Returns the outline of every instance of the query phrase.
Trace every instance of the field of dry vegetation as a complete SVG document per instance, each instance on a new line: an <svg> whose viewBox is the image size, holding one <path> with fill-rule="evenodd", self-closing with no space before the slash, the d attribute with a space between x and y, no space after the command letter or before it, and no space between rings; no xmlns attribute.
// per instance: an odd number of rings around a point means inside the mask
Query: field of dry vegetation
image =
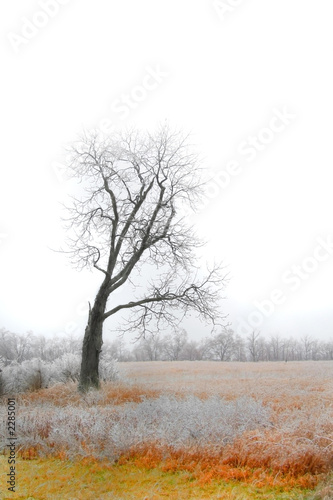
<svg viewBox="0 0 333 500"><path fill-rule="evenodd" d="M16 396L18 410L17 430L21 469L21 495L26 491L26 496L9 495L2 498L73 498L148 498L217 498L236 499L259 498L305 498L332 499L333 493L327 481L333 465L333 362L222 363L207 361L189 362L167 362L119 363L120 381L104 384L101 391L79 396L75 383L59 384L49 388ZM62 489L69 483L75 486L75 473L80 479L83 473L91 474L90 484L105 490L81 490L71 496ZM58 475L56 490L50 490L50 481L42 481L44 463L50 472L62 463L67 473ZM5 435L5 405L3 405L1 435ZM34 487L29 470L39 470ZM1 493L6 488L2 478ZM38 485L38 495L32 496ZM319 486L324 479L326 486Z"/></svg>

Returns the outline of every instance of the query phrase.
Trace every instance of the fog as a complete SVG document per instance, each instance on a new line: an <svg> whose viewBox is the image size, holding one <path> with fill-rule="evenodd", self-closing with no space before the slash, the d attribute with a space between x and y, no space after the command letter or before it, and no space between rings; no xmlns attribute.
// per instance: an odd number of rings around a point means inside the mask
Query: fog
<svg viewBox="0 0 333 500"><path fill-rule="evenodd" d="M47 335L83 331L87 315L87 301L92 301L101 280L100 273L72 270L65 256L50 250L60 247L65 237L61 224L61 202L65 202L73 186L65 177L66 147L85 129L95 128L105 133L112 133L113 128L134 125L143 129L152 129L164 120L193 134L193 140L203 157L202 164L210 179L203 202L191 219L199 234L207 240L203 260L222 260L230 276L221 305L235 331L245 334L255 328L266 335L278 332L283 336L311 335L320 339L332 337L333 247L331 175L332 163L332 73L330 66L332 41L331 18L333 6L329 0L323 0L319 8L312 2L246 0L226 10L221 6L229 2L193 0L158 2L152 0L92 3L87 0L26 2L21 0L1 6L3 75L1 98L3 142L0 193L0 326L22 333L28 330ZM193 318L187 318L185 326L193 339L206 335L209 329Z"/></svg>

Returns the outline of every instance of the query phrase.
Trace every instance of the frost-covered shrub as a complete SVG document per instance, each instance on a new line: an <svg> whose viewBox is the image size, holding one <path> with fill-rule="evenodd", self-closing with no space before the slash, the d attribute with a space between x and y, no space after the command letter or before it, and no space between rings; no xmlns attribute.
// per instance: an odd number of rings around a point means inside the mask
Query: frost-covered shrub
<svg viewBox="0 0 333 500"><path fill-rule="evenodd" d="M67 359L62 360L61 358L56 362L50 363L46 363L38 359L29 360L21 363L15 361L4 368L2 373L3 393L8 394L12 394L37 390L48 386L53 383L70 380L68 374L73 368L70 363L72 354L63 356Z"/></svg>
<svg viewBox="0 0 333 500"><path fill-rule="evenodd" d="M75 382L79 380L81 360L81 356L78 354L67 353L52 362L44 362L39 359L26 360L21 363L14 361L9 365L3 368L0 374L0 395L5 394L12 394L37 390L58 383ZM115 360L109 356L105 356L100 363L100 375L102 380L107 381L114 381L118 380L119 376Z"/></svg>
<svg viewBox="0 0 333 500"><path fill-rule="evenodd" d="M219 446L224 445L245 431L252 430L264 425L268 425L270 412L259 403L252 399L245 397L235 401L226 401L218 397L213 397L203 401L194 395L180 400L175 397L165 395L153 400L146 400L136 405L131 403L127 404L118 413L109 431L109 435L115 446L126 449L142 443L157 442L162 445L172 445L175 449L180 449L191 444L200 446L215 445Z"/></svg>
<svg viewBox="0 0 333 500"><path fill-rule="evenodd" d="M51 376L50 380L51 384L60 382L65 383L71 381L75 382L79 380L81 359L80 355L70 353L66 353L51 363L49 364Z"/></svg>
<svg viewBox="0 0 333 500"><path fill-rule="evenodd" d="M60 382L65 383L71 381L79 381L81 361L81 356L78 354L73 354L69 353L63 355L52 363L51 372L52 372L51 383L55 383ZM109 355L101 356L99 371L101 380L106 381L114 381L118 380L119 376L115 360Z"/></svg>
<svg viewBox="0 0 333 500"><path fill-rule="evenodd" d="M119 372L117 366L117 361L113 358L111 353L105 353L107 354L102 354L100 362L99 371L99 373L101 380L106 381L115 381L119 380Z"/></svg>
<svg viewBox="0 0 333 500"><path fill-rule="evenodd" d="M47 368L45 366L39 359L33 359L19 363L15 361L3 368L2 375L3 393L16 393L36 390L47 386L49 377Z"/></svg>
<svg viewBox="0 0 333 500"><path fill-rule="evenodd" d="M269 426L269 411L259 403L250 398L242 398L237 401L232 402L216 397L205 400L192 396L182 399L165 395L155 399L148 399L140 403L127 403L123 405L99 407L44 407L42 412L37 408L22 408L17 431L21 446L26 447L38 445L46 452L50 452L65 448L72 455L92 454L98 456L106 456L111 459L118 458L121 454L136 446L154 444L162 448L168 446L178 450L196 448L208 448L217 452L244 432Z"/></svg>

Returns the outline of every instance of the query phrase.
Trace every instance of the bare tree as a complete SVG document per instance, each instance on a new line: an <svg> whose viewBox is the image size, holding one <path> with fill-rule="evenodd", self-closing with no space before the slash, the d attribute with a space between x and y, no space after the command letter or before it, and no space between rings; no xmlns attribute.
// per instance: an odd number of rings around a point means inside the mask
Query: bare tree
<svg viewBox="0 0 333 500"><path fill-rule="evenodd" d="M230 329L226 329L222 332L213 337L210 341L210 351L214 357L221 361L230 361L233 355L235 348L235 343L234 332Z"/></svg>
<svg viewBox="0 0 333 500"><path fill-rule="evenodd" d="M132 354L128 347L126 346L123 338L117 338L112 341L108 341L104 342L103 355L106 351L109 357L120 362L128 361L132 361Z"/></svg>
<svg viewBox="0 0 333 500"><path fill-rule="evenodd" d="M186 330L182 329L174 332L172 336L167 337L164 342L164 351L166 356L168 360L173 361L181 360L181 356L184 348L187 342L187 338L188 336Z"/></svg>
<svg viewBox="0 0 333 500"><path fill-rule="evenodd" d="M333 360L333 341L332 339L323 344L323 353L324 359Z"/></svg>
<svg viewBox="0 0 333 500"><path fill-rule="evenodd" d="M183 347L182 352L183 350L183 358L190 361L193 361L202 359L202 353L200 352L200 348L199 343L193 340L189 340L191 341L187 341Z"/></svg>
<svg viewBox="0 0 333 500"><path fill-rule="evenodd" d="M242 361L242 362L246 361L247 357L246 356L246 345L244 340L240 335L236 334L234 338L234 350L233 348L234 356L234 360L237 361Z"/></svg>
<svg viewBox="0 0 333 500"><path fill-rule="evenodd" d="M303 348L304 359L307 360L311 359L311 353L314 342L314 340L311 336L307 335L303 335L300 340Z"/></svg>
<svg viewBox="0 0 333 500"><path fill-rule="evenodd" d="M134 348L134 352L137 360L143 360L156 361L160 359L163 348L163 342L158 331L157 334L150 334L141 339L140 343Z"/></svg>
<svg viewBox="0 0 333 500"><path fill-rule="evenodd" d="M255 362L259 361L260 357L260 353L261 341L260 332L257 332L253 331L247 338L247 348L250 354L251 360L251 361Z"/></svg>
<svg viewBox="0 0 333 500"><path fill-rule="evenodd" d="M104 277L90 310L83 343L79 390L84 391L91 387L99 387L99 358L102 346L102 331L104 321L120 311L132 310L128 325L124 330L133 329L141 335L148 331L155 332L167 324L175 326L182 320L177 310L181 310L184 316L191 309L202 318L215 324L221 316L219 312L220 291L226 282L220 267L216 265L204 274L198 265L196 249L203 244L196 237L186 218L180 214L189 205L193 208L200 199L202 188L197 158L188 143L188 138L177 132L172 132L164 125L154 134L141 134L135 131L115 135L108 139L101 139L95 134L85 135L79 143L73 146L70 170L82 185L81 196L73 198L66 220L70 237L68 243L72 262L80 268L96 268ZM128 283L133 285L133 297L127 301L115 303L114 292ZM149 272L149 266L154 266L154 276L148 280Z"/></svg>

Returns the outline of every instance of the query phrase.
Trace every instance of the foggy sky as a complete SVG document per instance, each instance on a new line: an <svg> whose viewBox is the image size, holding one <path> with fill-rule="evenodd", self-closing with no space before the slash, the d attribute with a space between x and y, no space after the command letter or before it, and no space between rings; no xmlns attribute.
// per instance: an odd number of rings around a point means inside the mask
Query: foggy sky
<svg viewBox="0 0 333 500"><path fill-rule="evenodd" d="M222 260L231 275L222 304L235 330L241 333L255 327L267 336L278 331L283 336L312 335L321 339L332 337L333 228L332 223L332 72L330 66L333 36L331 26L333 8L331 0L323 0L319 6L308 0L292 2L286 1L244 0L235 8L235 2L202 0L164 1L89 2L85 0L19 1L0 6L2 33L1 53L3 62L1 135L3 139L0 196L0 326L22 333L28 330L43 334L72 332L82 333L85 324L87 301L92 301L101 278L98 272L75 272L64 257L49 250L60 246L64 236L60 221L60 203L66 200L71 187L65 176L65 146L73 141L81 131L92 127L110 134L115 127L133 124L141 128L153 128L166 118L171 125L191 131L210 179L203 205L191 218L198 231L208 242L205 252L206 261ZM187 323L189 334L197 339L208 331L190 318Z"/></svg>

